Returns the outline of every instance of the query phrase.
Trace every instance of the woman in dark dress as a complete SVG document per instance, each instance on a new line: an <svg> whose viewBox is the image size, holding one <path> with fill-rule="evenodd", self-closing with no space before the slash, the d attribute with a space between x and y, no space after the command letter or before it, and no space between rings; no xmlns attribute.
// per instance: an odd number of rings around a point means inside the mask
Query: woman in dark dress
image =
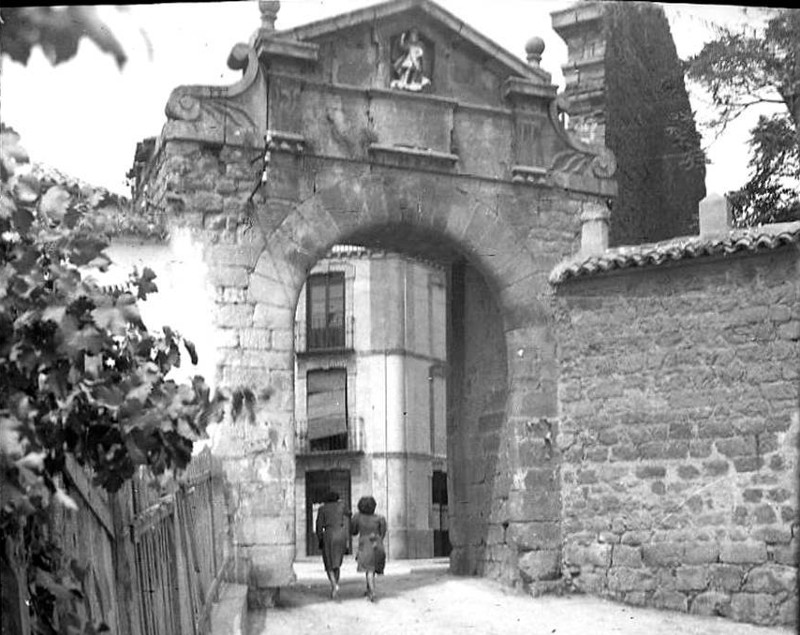
<svg viewBox="0 0 800 635"><path fill-rule="evenodd" d="M318 513L315 528L317 537L323 558L323 562L331 587L331 598L336 599L339 593L339 579L341 566L348 539L349 518L350 514L336 492L331 491L326 494L323 504Z"/></svg>
<svg viewBox="0 0 800 635"><path fill-rule="evenodd" d="M358 502L358 512L351 520L351 533L359 535L359 542L357 554L358 572L365 572L367 589L366 594L370 601L375 602L375 573L383 574L386 560L386 554L383 541L387 530L386 520L383 516L375 514L376 502L372 496L364 496Z"/></svg>

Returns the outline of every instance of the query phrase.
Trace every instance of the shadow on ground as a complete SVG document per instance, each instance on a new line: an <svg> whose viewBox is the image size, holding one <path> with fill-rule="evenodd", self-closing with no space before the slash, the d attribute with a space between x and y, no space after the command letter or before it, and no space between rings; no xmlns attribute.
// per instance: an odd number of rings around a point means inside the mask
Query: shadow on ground
<svg viewBox="0 0 800 635"><path fill-rule="evenodd" d="M442 579L448 575L446 571L437 573L425 572L402 573L376 576L377 597L379 601L397 597L410 592L415 592L426 586L438 584ZM297 608L321 602L327 603L331 602L329 582L325 581L307 582L299 581L291 586L283 588L276 603L275 610ZM347 602L355 600L362 602L366 601L365 596L366 585L364 577L357 579L340 579L340 592L338 602Z"/></svg>

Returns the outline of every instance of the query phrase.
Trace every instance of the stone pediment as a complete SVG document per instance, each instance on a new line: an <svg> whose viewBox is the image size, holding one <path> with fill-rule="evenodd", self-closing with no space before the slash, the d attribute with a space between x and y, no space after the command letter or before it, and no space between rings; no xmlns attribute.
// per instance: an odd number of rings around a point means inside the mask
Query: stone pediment
<svg viewBox="0 0 800 635"><path fill-rule="evenodd" d="M536 46L526 46L531 64L521 60L429 0L395 0L288 30L275 31L273 14L265 23L248 43L235 46L228 64L243 71L242 80L229 87L186 86L175 89L166 107L168 119L163 139L195 139L209 143L248 147L260 152L266 162L304 156L450 174L471 175L538 187L557 187L614 197L614 157L604 148L584 145L565 130L559 113L563 110L548 73L538 67Z"/></svg>
<svg viewBox="0 0 800 635"><path fill-rule="evenodd" d="M262 60L304 56L309 62L306 71L330 83L373 89L403 90L430 94L463 102L503 106L510 80L541 88L539 92L555 95L550 74L535 65L526 63L430 0L392 0L383 3L295 28L262 35L256 43Z"/></svg>

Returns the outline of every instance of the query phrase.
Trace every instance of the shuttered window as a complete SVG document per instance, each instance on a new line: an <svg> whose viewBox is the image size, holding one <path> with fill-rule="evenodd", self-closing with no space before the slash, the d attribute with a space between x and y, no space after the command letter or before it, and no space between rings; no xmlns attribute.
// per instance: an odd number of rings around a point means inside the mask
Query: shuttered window
<svg viewBox="0 0 800 635"><path fill-rule="evenodd" d="M307 402L308 436L310 441L331 437L347 433L346 380L346 371L341 369L309 371L307 375Z"/></svg>

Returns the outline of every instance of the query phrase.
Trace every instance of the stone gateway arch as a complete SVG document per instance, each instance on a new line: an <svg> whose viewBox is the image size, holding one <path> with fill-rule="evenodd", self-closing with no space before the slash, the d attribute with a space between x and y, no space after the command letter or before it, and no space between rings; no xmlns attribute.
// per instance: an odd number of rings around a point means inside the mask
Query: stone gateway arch
<svg viewBox="0 0 800 635"><path fill-rule="evenodd" d="M581 142L563 128L561 102L547 72L538 67L543 45L536 37L526 45L527 64L428 0L396 0L284 32L274 28L278 2L260 2L262 25L249 43L235 46L227 63L243 75L230 87L185 86L174 89L166 107L168 121L155 143L140 148L137 176L138 204L164 211L172 230L190 234L203 253L205 283L216 306L212 320L218 385L250 389L257 397L252 421L228 419L215 435L214 452L223 459L235 507L235 539L238 561L246 563L252 602L267 602L276 589L291 582L295 545L294 324L298 295L311 268L336 244L356 244L395 251L441 263L448 271L448 381L447 456L450 485L451 571L487 575L538 593L564 584L573 527L564 505L575 497L575 465L562 474L567 462L592 460L561 451L564 387L558 386L565 364L570 377L580 354L563 359L560 338L575 306L583 310L597 300L560 294L551 272L567 258L596 256L606 248L608 209L617 192L614 156L605 147ZM596 537L580 549L587 565L606 556Z"/></svg>

